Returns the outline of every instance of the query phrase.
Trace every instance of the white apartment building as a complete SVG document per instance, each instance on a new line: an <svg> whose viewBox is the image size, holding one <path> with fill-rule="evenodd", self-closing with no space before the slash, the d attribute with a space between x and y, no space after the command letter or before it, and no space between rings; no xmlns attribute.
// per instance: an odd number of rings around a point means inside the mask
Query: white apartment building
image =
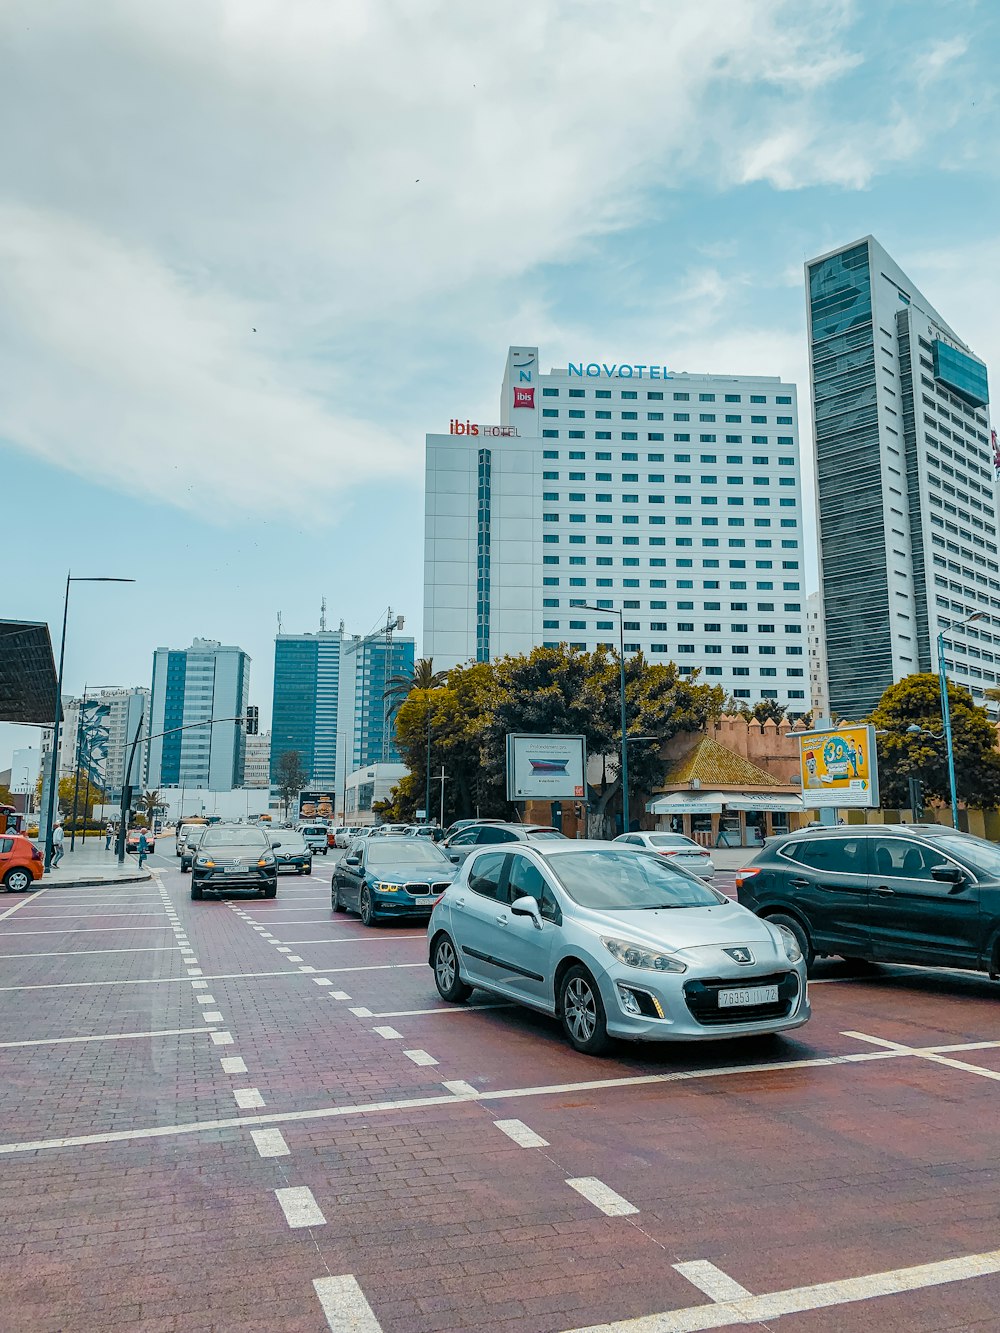
<svg viewBox="0 0 1000 1333"><path fill-rule="evenodd" d="M626 653L642 650L652 662L676 661L682 674L701 668L702 678L742 700L775 698L802 712L808 705L802 524L796 387L773 377L679 373L658 364L577 362L541 374L537 347L511 347L505 368L498 425L453 418L448 432L426 438L426 491L424 652L439 667L562 643L584 650L618 642L621 610Z"/></svg>
<svg viewBox="0 0 1000 1333"><path fill-rule="evenodd" d="M818 592L813 592L806 598L806 631L808 659L810 707L815 721L829 717L829 694L827 682L826 651L821 598Z"/></svg>
<svg viewBox="0 0 1000 1333"><path fill-rule="evenodd" d="M831 707L836 718L866 716L889 685L911 673L938 670L937 635L946 632L945 664L950 677L982 702L984 689L997 685L1000 656L1000 559L997 528L996 438L989 421L987 369L876 241L870 236L807 263L806 277L820 541L820 571ZM971 615L983 618L958 628Z"/></svg>
<svg viewBox="0 0 1000 1333"><path fill-rule="evenodd" d="M270 788L270 766L271 732L266 732L247 736L243 784L243 788Z"/></svg>

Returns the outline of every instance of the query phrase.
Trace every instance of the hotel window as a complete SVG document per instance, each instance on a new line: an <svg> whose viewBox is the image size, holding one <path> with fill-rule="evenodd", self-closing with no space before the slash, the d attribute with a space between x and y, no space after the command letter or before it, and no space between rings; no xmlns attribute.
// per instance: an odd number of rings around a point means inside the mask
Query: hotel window
<svg viewBox="0 0 1000 1333"><path fill-rule="evenodd" d="M545 387L542 391L542 397L559 397L559 389Z"/></svg>
<svg viewBox="0 0 1000 1333"><path fill-rule="evenodd" d="M559 494L555 492L545 492L543 495L543 501L550 502L559 502Z"/></svg>
<svg viewBox="0 0 1000 1333"><path fill-rule="evenodd" d="M662 401L664 396L663 391L647 391L647 400L653 400Z"/></svg>
<svg viewBox="0 0 1000 1333"><path fill-rule="evenodd" d="M543 438L559 438L559 430L543 429L542 434ZM542 455L545 457L558 457L558 455L550 451Z"/></svg>
<svg viewBox="0 0 1000 1333"><path fill-rule="evenodd" d="M653 484L662 484L665 482L665 478L664 474L656 473L647 474L647 482Z"/></svg>
<svg viewBox="0 0 1000 1333"><path fill-rule="evenodd" d="M690 421L690 414L683 412L673 412L673 420L676 422L686 422Z"/></svg>
<svg viewBox="0 0 1000 1333"><path fill-rule="evenodd" d="M751 436L751 443L759 445L766 444L768 443L766 436Z"/></svg>
<svg viewBox="0 0 1000 1333"><path fill-rule="evenodd" d="M568 409L568 416L572 419L581 419L585 418L586 414L585 410L581 409Z"/></svg>
<svg viewBox="0 0 1000 1333"><path fill-rule="evenodd" d="M611 453L604 451L595 452L595 459L598 461L611 461Z"/></svg>
<svg viewBox="0 0 1000 1333"><path fill-rule="evenodd" d="M543 620L543 629L559 629L560 625L558 620Z"/></svg>
<svg viewBox="0 0 1000 1333"><path fill-rule="evenodd" d="M569 451L568 456L570 460L585 460L585 453L581 451Z"/></svg>
<svg viewBox="0 0 1000 1333"><path fill-rule="evenodd" d="M652 412L647 412L647 421L664 421L664 413L661 411L654 411Z"/></svg>
<svg viewBox="0 0 1000 1333"><path fill-rule="evenodd" d="M760 424L767 425L767 420L766 416L760 415L751 415L751 424Z"/></svg>
<svg viewBox="0 0 1000 1333"><path fill-rule="evenodd" d="M567 435L571 439L585 439L587 434L583 431L576 431L570 430Z"/></svg>
<svg viewBox="0 0 1000 1333"><path fill-rule="evenodd" d="M543 521L548 523L551 522L559 522L559 515L556 513L543 513Z"/></svg>
<svg viewBox="0 0 1000 1333"><path fill-rule="evenodd" d="M586 630L586 621L577 621L571 620L568 627L572 630Z"/></svg>
<svg viewBox="0 0 1000 1333"><path fill-rule="evenodd" d="M598 577L596 580L596 587L613 587L614 580L610 578L606 578Z"/></svg>
<svg viewBox="0 0 1000 1333"><path fill-rule="evenodd" d="M742 401L740 394L725 394L725 402L729 403L733 401L733 403Z"/></svg>
<svg viewBox="0 0 1000 1333"><path fill-rule="evenodd" d="M789 426L793 424L793 419L789 416L778 416L776 420L779 426L785 425Z"/></svg>
<svg viewBox="0 0 1000 1333"><path fill-rule="evenodd" d="M595 398L600 399L610 399L612 395L610 390L595 390Z"/></svg>
<svg viewBox="0 0 1000 1333"><path fill-rule="evenodd" d="M556 544L559 540L559 536L556 534L543 534L543 544Z"/></svg>
<svg viewBox="0 0 1000 1333"><path fill-rule="evenodd" d="M713 393L701 392L703 393L699 393L699 402L715 402L715 394Z"/></svg>
<svg viewBox="0 0 1000 1333"><path fill-rule="evenodd" d="M542 412L542 416L548 418L557 418L559 415L559 409L543 408Z"/></svg>
<svg viewBox="0 0 1000 1333"><path fill-rule="evenodd" d="M586 473L578 471L570 471L568 475L569 481L586 481Z"/></svg>
<svg viewBox="0 0 1000 1333"><path fill-rule="evenodd" d="M612 474L608 472L597 472L594 479L598 482L612 482Z"/></svg>
<svg viewBox="0 0 1000 1333"><path fill-rule="evenodd" d="M743 417L739 414L726 414L725 419L726 423L741 423Z"/></svg>
<svg viewBox="0 0 1000 1333"><path fill-rule="evenodd" d="M607 514L598 514L595 516L597 524L611 524L613 515Z"/></svg>
<svg viewBox="0 0 1000 1333"><path fill-rule="evenodd" d="M623 390L621 394L622 399L627 399L636 400L638 395L637 391L627 390Z"/></svg>
<svg viewBox="0 0 1000 1333"><path fill-rule="evenodd" d="M632 557L623 557L622 562L623 566L628 567L635 567L639 565L639 561L638 558ZM637 539L626 538L624 542L628 543L637 544Z"/></svg>
<svg viewBox="0 0 1000 1333"><path fill-rule="evenodd" d="M716 413L699 413L699 421L703 423L714 423L716 420Z"/></svg>
<svg viewBox="0 0 1000 1333"><path fill-rule="evenodd" d="M623 431L620 438L624 441L638 441L638 436L637 432Z"/></svg>
<svg viewBox="0 0 1000 1333"><path fill-rule="evenodd" d="M794 466L794 457L780 457L776 460L779 466Z"/></svg>
<svg viewBox="0 0 1000 1333"><path fill-rule="evenodd" d="M611 413L608 409L607 411L597 410L594 414L596 420L611 420Z"/></svg>
<svg viewBox="0 0 1000 1333"><path fill-rule="evenodd" d="M776 441L779 446L791 446L794 442L793 437L778 436Z"/></svg>
<svg viewBox="0 0 1000 1333"><path fill-rule="evenodd" d="M543 555L543 564L550 565L555 565L559 564L559 557L551 555Z"/></svg>
<svg viewBox="0 0 1000 1333"><path fill-rule="evenodd" d="M559 455L558 451L549 450L545 450L543 453L543 459L558 459Z"/></svg>
<svg viewBox="0 0 1000 1333"><path fill-rule="evenodd" d="M598 535L596 538L596 544L604 545L608 545L612 544L612 537L605 535Z"/></svg>
<svg viewBox="0 0 1000 1333"><path fill-rule="evenodd" d="M639 538L636 536L627 536L622 539L624 545L636 546L639 545ZM627 516L623 521L630 521ZM637 522L637 518L633 521Z"/></svg>
<svg viewBox="0 0 1000 1333"><path fill-rule="evenodd" d="M766 404L766 396L762 395L751 395L750 400L751 404Z"/></svg>
<svg viewBox="0 0 1000 1333"><path fill-rule="evenodd" d="M636 411L623 411L621 413L621 419L630 421L639 419Z"/></svg>
<svg viewBox="0 0 1000 1333"><path fill-rule="evenodd" d="M606 440L610 441L612 437L611 431L595 431L594 436L595 440Z"/></svg>
<svg viewBox="0 0 1000 1333"><path fill-rule="evenodd" d="M701 443L716 443L716 435L712 434L701 434L699 438Z"/></svg>
<svg viewBox="0 0 1000 1333"><path fill-rule="evenodd" d="M660 442L664 440L664 432L647 432L647 441Z"/></svg>
<svg viewBox="0 0 1000 1333"><path fill-rule="evenodd" d="M577 524L586 522L586 515L581 513L571 513L569 516L569 522Z"/></svg>
<svg viewBox="0 0 1000 1333"><path fill-rule="evenodd" d="M568 392L570 398L585 398L585 390L581 389L570 389Z"/></svg>
<svg viewBox="0 0 1000 1333"><path fill-rule="evenodd" d="M559 577L543 577L543 586L559 586Z"/></svg>
<svg viewBox="0 0 1000 1333"><path fill-rule="evenodd" d="M686 392L673 392L673 401L688 401L690 398L690 394Z"/></svg>
<svg viewBox="0 0 1000 1333"><path fill-rule="evenodd" d="M699 461L703 464L715 464L717 461L717 456L713 454L711 455L702 454Z"/></svg>
<svg viewBox="0 0 1000 1333"><path fill-rule="evenodd" d="M664 460L664 453L647 453L647 463L662 463Z"/></svg>
<svg viewBox="0 0 1000 1333"><path fill-rule="evenodd" d="M792 400L790 396L777 396L774 402L778 405L791 405Z"/></svg>
<svg viewBox="0 0 1000 1333"><path fill-rule="evenodd" d="M612 502L612 493L596 493L595 498L598 503L608 503Z"/></svg>
<svg viewBox="0 0 1000 1333"><path fill-rule="evenodd" d="M559 473L554 471L543 471L543 480L559 480Z"/></svg>
<svg viewBox="0 0 1000 1333"><path fill-rule="evenodd" d="M596 558L596 564L599 566L610 566L614 563L612 557L600 556Z"/></svg>

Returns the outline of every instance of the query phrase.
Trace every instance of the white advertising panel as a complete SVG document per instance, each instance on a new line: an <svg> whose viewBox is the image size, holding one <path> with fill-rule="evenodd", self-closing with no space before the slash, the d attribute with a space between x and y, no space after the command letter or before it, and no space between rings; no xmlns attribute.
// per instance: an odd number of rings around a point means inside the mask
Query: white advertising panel
<svg viewBox="0 0 1000 1333"><path fill-rule="evenodd" d="M507 800L580 800L586 797L586 741L584 736L512 734L506 736L507 766Z"/></svg>

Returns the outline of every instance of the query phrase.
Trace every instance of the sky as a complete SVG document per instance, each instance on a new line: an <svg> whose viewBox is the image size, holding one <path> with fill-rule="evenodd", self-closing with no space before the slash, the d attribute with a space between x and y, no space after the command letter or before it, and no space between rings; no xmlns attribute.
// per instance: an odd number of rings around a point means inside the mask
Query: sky
<svg viewBox="0 0 1000 1333"><path fill-rule="evenodd" d="M187 647L195 635L238 644L251 654L251 698L270 719L274 633L316 630L323 596L330 626L368 633L392 606L421 644L424 436L456 417L495 421L507 345L539 345L543 370L575 360L655 361L679 371L778 375L799 385L805 493L811 490L803 261L872 232L960 335L1000 375L1000 236L998 228L1000 8L988 0L534 0L531 5L411 0L181 0L158 6L126 0L1 0L0 18L0 455L7 572L3 615L51 623L57 653L65 574L134 577L135 585L75 585L70 610L64 686L149 684L154 647ZM0 723L0 768L38 732Z"/></svg>

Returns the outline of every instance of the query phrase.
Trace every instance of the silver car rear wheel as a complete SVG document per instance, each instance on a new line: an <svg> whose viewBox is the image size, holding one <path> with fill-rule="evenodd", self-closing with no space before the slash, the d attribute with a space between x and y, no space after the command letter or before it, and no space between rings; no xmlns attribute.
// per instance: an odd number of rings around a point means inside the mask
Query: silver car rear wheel
<svg viewBox="0 0 1000 1333"><path fill-rule="evenodd" d="M579 1051L593 1055L601 1054L608 1045L606 1018L598 987L584 967L578 965L571 968L563 979L560 994L560 1013L564 1031L571 1044Z"/></svg>
<svg viewBox="0 0 1000 1333"><path fill-rule="evenodd" d="M461 980L456 949L448 935L441 935L434 945L433 965L436 985L442 998L454 1003L462 1003L471 995L472 989Z"/></svg>

